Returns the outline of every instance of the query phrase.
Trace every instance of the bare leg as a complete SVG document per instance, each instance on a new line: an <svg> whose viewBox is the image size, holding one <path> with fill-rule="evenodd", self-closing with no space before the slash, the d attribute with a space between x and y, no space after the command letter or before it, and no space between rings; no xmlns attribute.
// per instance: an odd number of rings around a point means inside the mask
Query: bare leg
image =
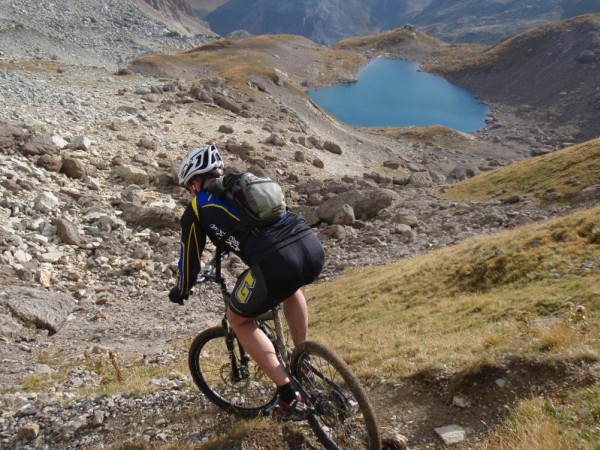
<svg viewBox="0 0 600 450"><path fill-rule="evenodd" d="M283 310L290 332L290 333L295 346L307 339L308 319L307 306L305 298L301 290L298 290L291 296L286 299L283 303Z"/></svg>
<svg viewBox="0 0 600 450"><path fill-rule="evenodd" d="M242 317L228 309L227 313L227 317L237 336L245 349L272 381L278 386L282 386L290 382L285 370L276 357L275 350L272 343L264 333L258 328L254 319Z"/></svg>

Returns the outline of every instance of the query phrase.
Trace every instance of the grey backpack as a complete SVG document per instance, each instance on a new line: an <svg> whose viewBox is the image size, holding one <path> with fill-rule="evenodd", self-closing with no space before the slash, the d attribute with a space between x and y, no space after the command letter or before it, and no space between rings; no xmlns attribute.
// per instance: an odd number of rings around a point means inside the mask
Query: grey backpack
<svg viewBox="0 0 600 450"><path fill-rule="evenodd" d="M267 226L276 222L282 218L286 213L287 209L284 194L280 185L269 177L257 176L251 173L230 173L217 180L217 185L220 185L220 189L224 194L225 198L232 202L242 213L242 220L245 224L244 228L248 229Z"/></svg>

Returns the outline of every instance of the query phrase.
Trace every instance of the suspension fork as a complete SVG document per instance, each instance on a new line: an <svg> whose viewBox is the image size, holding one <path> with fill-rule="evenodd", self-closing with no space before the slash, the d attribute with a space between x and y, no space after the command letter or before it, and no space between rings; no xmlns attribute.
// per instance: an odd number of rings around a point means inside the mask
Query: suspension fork
<svg viewBox="0 0 600 450"><path fill-rule="evenodd" d="M231 365L231 372L233 381L237 382L249 377L248 365L250 358L241 344L238 339L238 350L240 357L238 362L235 355L235 336L234 331L231 327L225 315L222 320L222 325L224 332L226 344ZM230 294L227 289L226 282L221 273L221 260L223 256L223 251L217 248L217 255L215 263L215 281L219 283L226 311L227 311Z"/></svg>
<svg viewBox="0 0 600 450"><path fill-rule="evenodd" d="M237 339L238 344L239 360L236 358L235 339L234 340L235 335L226 318L222 318L222 324L225 334L225 339L231 366L231 372L233 381L238 382L248 377L249 375L248 365L250 361L250 358L241 344Z"/></svg>

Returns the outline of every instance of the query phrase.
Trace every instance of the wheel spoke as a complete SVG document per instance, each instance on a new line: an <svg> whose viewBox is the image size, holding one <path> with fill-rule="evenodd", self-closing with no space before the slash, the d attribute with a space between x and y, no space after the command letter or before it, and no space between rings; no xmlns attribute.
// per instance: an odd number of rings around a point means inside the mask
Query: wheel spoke
<svg viewBox="0 0 600 450"><path fill-rule="evenodd" d="M233 362L228 351L222 327L216 327L201 333L195 340L190 348L189 357L189 367L195 382L200 389L209 399L222 408L228 411L251 417L259 414L272 404L275 396L275 390L273 384L251 359L247 357L241 358L236 342ZM238 370L234 372L232 364L234 363Z"/></svg>
<svg viewBox="0 0 600 450"><path fill-rule="evenodd" d="M379 433L373 411L360 384L347 365L329 349L315 342L301 343L294 353L292 364L293 373L305 391L312 413L308 420L316 434L327 449L380 449Z"/></svg>

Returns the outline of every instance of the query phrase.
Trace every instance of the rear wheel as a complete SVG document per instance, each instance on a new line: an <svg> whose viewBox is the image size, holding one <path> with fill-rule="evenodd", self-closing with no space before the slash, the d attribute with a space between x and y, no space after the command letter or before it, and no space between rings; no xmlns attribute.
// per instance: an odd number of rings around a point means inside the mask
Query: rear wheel
<svg viewBox="0 0 600 450"><path fill-rule="evenodd" d="M317 437L328 450L341 450L364 449L377 450L381 449L381 441L375 414L366 394L357 378L353 374L347 364L326 346L314 341L305 341L297 346L292 355L291 369L293 375L305 391L311 411L308 420Z"/></svg>
<svg viewBox="0 0 600 450"><path fill-rule="evenodd" d="M249 356L243 349L235 336L232 337L232 357L228 349L223 327L213 327L202 332L195 338L190 347L188 357L189 368L195 383L208 399L224 410L245 417L254 417L264 412L272 406L276 399L276 390L274 384Z"/></svg>

